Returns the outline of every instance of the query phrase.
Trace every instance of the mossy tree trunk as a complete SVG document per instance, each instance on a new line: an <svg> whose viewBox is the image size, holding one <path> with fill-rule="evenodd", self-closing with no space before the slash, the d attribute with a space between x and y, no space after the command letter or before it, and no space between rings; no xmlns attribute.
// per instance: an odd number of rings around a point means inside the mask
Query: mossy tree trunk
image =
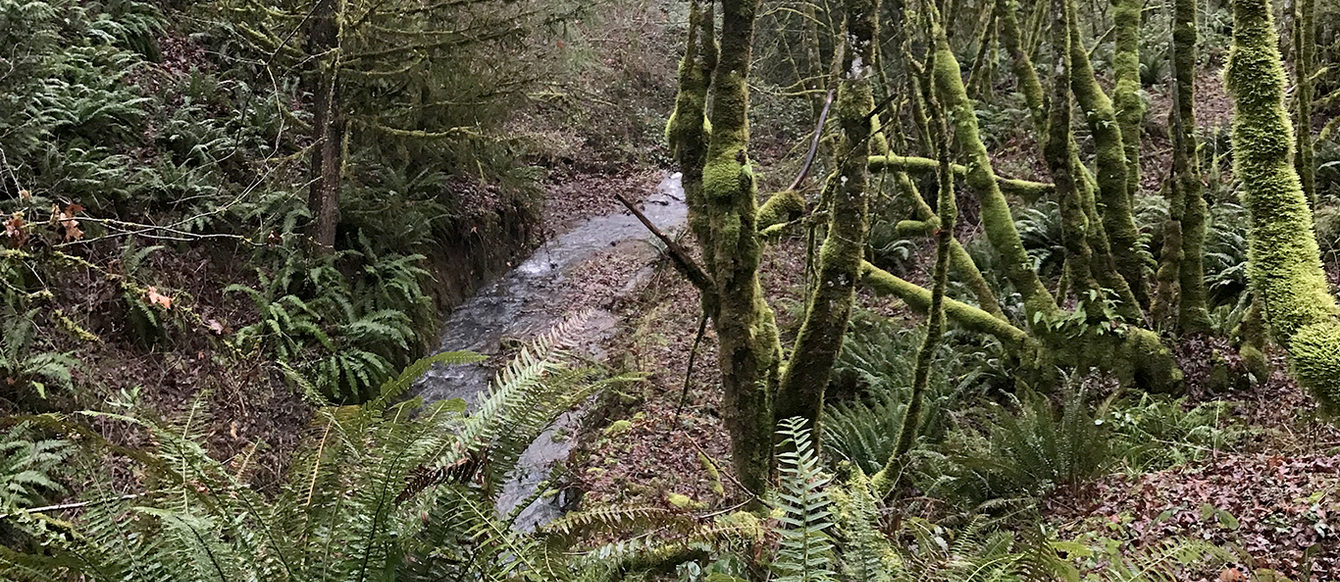
<svg viewBox="0 0 1340 582"><path fill-rule="evenodd" d="M1007 202L978 132L974 108L964 90L958 65L942 30L936 30L930 41L935 52L931 69L939 102L952 122L960 153L965 158L964 175L968 187L979 197L984 231L1003 272L1025 301L1027 332L1006 322L995 323L988 313L951 301L945 301L947 317L966 327L994 335L1011 347L1030 376L1044 382L1054 381L1054 366L1072 366L1078 369L1099 368L1113 373L1125 385L1139 385L1154 391L1176 392L1182 388L1182 375L1170 353L1153 331L1104 321L1094 325L1075 326L1061 323L1071 320L1042 285L1024 249ZM1094 271L1113 270L1109 259L1103 259L1106 250L1105 233L1094 200L1094 184L1075 152L1073 135L1066 124L1048 124L1042 86L1018 37L1017 23L1002 13L999 20L1002 43L1011 54L1014 69L1037 125L1044 130L1044 144L1058 138L1064 141L1048 153L1054 161L1058 155L1070 158L1064 169L1070 193L1065 199L1070 236L1067 245L1074 256L1072 269L1080 269L1080 284L1092 292L1097 289ZM870 265L864 268L865 283L878 292L897 295L918 311L928 310L932 293ZM1096 301L1086 301L1084 321L1105 318ZM1118 174L1125 179L1124 148L1117 147ZM1142 319L1138 304L1130 301L1129 320ZM1117 190L1122 199L1126 196L1125 188ZM1096 299L1096 291L1084 295ZM1073 84L1069 76L1060 80Z"/></svg>
<svg viewBox="0 0 1340 582"><path fill-rule="evenodd" d="M912 392L903 416L898 437L890 463L898 463L913 446L921 421L925 392L929 384L930 369L945 330L945 316L944 303L951 257L951 244L955 242L953 233L958 213L954 188L954 174L951 167L948 140L948 127L942 110L935 104L933 96L928 100L932 114L933 145L939 165L937 176L937 224L934 234L936 243L931 296L926 333L918 353L914 369Z"/></svg>
<svg viewBox="0 0 1340 582"><path fill-rule="evenodd" d="M1144 0L1115 0L1113 14L1115 38L1113 64L1115 79L1113 101L1125 151L1127 174L1128 198L1133 205L1135 196L1139 192L1141 179L1140 162L1141 140L1145 111L1144 104L1139 94L1141 87L1139 75L1139 47L1141 16ZM1149 304L1148 289L1135 291L1144 306Z"/></svg>
<svg viewBox="0 0 1340 582"><path fill-rule="evenodd" d="M711 83L710 134L703 174L703 198L710 243L703 251L711 256L711 271L715 284L716 313L713 322L718 338L727 427L732 437L733 458L738 477L746 488L758 494L766 489L771 465L773 425L772 397L777 387L781 349L773 313L763 298L758 275L762 246L757 230L757 186L749 158L748 81L758 0L721 0L720 52Z"/></svg>
<svg viewBox="0 0 1340 582"><path fill-rule="evenodd" d="M316 63L312 83L313 107L312 134L313 145L310 161L310 181L308 203L311 219L308 234L318 252L333 251L340 214L338 201L343 163L343 150L346 125L339 98L340 29L343 11L343 0L316 0L309 22L307 54L313 55Z"/></svg>
<svg viewBox="0 0 1340 582"><path fill-rule="evenodd" d="M1097 178L1103 238L1110 247L1110 259L1123 282L1114 277L1104 277L1104 285L1116 291L1120 301L1138 310L1147 299L1144 261L1140 253L1139 232L1135 225L1128 182L1126 150L1113 103L1098 83L1080 36L1078 22L1071 18L1069 25L1070 79L1076 100L1083 110L1094 141L1097 170ZM1051 130L1050 135L1070 140L1068 124L1062 131ZM1101 274L1108 266L1100 263L1094 270ZM1100 255L1100 260L1108 260Z"/></svg>
<svg viewBox="0 0 1340 582"><path fill-rule="evenodd" d="M1234 105L1232 136L1236 177L1241 180L1243 200L1251 215L1249 234L1250 273L1254 292L1261 294L1266 319L1277 342L1288 349L1293 371L1303 385L1308 386L1324 407L1334 412L1340 404L1340 311L1329 289L1313 230L1313 216L1292 158L1294 143L1293 129L1285 105L1285 77L1269 0L1233 0L1233 41L1225 80Z"/></svg>
<svg viewBox="0 0 1340 582"><path fill-rule="evenodd" d="M780 384L776 407L776 418L804 417L818 431L828 377L843 341L854 299L855 285L859 277L869 228L868 158L870 153L874 102L872 86L878 24L878 2L874 0L846 0L846 48L843 52L842 76L839 83L836 113L842 132L837 151L841 166L830 205L827 234L819 253L818 277L807 301L804 318L790 359Z"/></svg>
<svg viewBox="0 0 1340 582"><path fill-rule="evenodd" d="M1165 232L1158 298L1163 303L1154 310L1171 320L1174 328L1183 332L1205 332L1210 329L1203 263L1203 247L1206 234L1206 207L1196 153L1194 91L1197 34L1196 29L1196 0L1174 0L1172 40L1173 110L1170 119L1170 130L1173 140L1173 174L1168 184L1169 196L1169 224L1165 226Z"/></svg>
<svg viewBox="0 0 1340 582"><path fill-rule="evenodd" d="M1295 165L1304 193L1315 209L1317 203L1316 180L1316 166L1311 127L1314 93L1314 77L1316 73L1315 14L1315 0L1296 0L1293 32L1295 67L1295 116L1296 148Z"/></svg>
<svg viewBox="0 0 1340 582"><path fill-rule="evenodd" d="M1022 244L1007 201L1000 189L985 145L981 140L974 107L966 94L959 66L942 28L934 26L932 74L936 97L948 113L960 151L968 160L965 181L977 194L980 201L983 227L991 245L999 257L1006 276L1022 296L1029 319L1033 321L1036 314L1050 315L1058 311L1057 305L1040 280Z"/></svg>
<svg viewBox="0 0 1340 582"><path fill-rule="evenodd" d="M1076 62L1088 62L1082 46L1076 52L1072 46L1079 37L1077 26L1070 17L1069 0L1053 0L1052 42L1055 73L1052 82L1045 155L1060 203L1063 243L1066 250L1066 274L1082 309L1090 320L1102 319L1102 289L1093 273L1093 253L1089 243L1090 217L1072 174L1070 129L1072 120L1070 84L1076 87L1076 94L1095 90L1090 84L1092 70L1086 76L1082 66L1076 67ZM1124 196L1124 167L1119 169L1122 175L1120 196ZM1115 145L1109 142L1100 146L1100 168L1102 165L1102 148ZM1102 140L1095 129L1095 141L1104 144ZM1117 131L1114 126L1105 129L1111 132ZM1091 93L1089 97L1091 105L1095 99ZM1092 111L1089 118L1098 117Z"/></svg>

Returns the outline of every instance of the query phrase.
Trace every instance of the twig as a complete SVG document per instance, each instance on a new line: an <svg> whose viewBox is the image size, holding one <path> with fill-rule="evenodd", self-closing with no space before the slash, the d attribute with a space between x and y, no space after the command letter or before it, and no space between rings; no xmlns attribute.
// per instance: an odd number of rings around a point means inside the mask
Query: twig
<svg viewBox="0 0 1340 582"><path fill-rule="evenodd" d="M75 509L133 499L143 496L143 494L126 494L121 496L99 500L52 505L20 510L12 513L0 514L0 520L3 520L23 514L23 515L56 511L62 511L70 509Z"/></svg>
<svg viewBox="0 0 1340 582"><path fill-rule="evenodd" d="M825 103L818 120L804 164L800 172L786 190L795 190L805 178L808 174L812 166L822 136L823 130L835 96L835 90L828 90Z"/></svg>
<svg viewBox="0 0 1340 582"><path fill-rule="evenodd" d="M679 418L688 396L691 376L694 368L698 348L704 336L707 322L707 314L705 309L700 317L696 335L690 351L681 393L673 419L671 426L676 426Z"/></svg>
<svg viewBox="0 0 1340 582"><path fill-rule="evenodd" d="M615 193L614 197L639 219L638 220L654 235L664 243L671 258L682 273L702 292L709 294L714 293L715 286L711 278L693 259L686 249L661 231L632 203L620 194Z"/></svg>

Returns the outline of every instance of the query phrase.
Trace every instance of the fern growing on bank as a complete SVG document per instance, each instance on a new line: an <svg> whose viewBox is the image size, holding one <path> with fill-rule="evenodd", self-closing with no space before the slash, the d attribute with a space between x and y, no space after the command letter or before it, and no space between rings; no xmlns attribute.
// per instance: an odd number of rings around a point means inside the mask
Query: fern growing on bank
<svg viewBox="0 0 1340 582"><path fill-rule="evenodd" d="M68 390L73 388L71 369L78 365L77 361L64 353L37 350L37 327L33 319L37 313L36 309L21 313L7 302L0 312L3 317L2 329L3 333L0 337L0 381L6 386L7 398L20 399L32 393L41 398L47 398L47 384Z"/></svg>
<svg viewBox="0 0 1340 582"><path fill-rule="evenodd" d="M598 369L576 367L561 348L561 338L549 333L521 351L470 409L459 399L425 405L417 399L401 400L410 385L429 365L475 363L480 357L463 351L441 354L420 361L382 386L377 398L364 405L321 408L279 492L272 497L253 491L245 481L246 455L227 463L210 458L200 441L203 407L199 402L181 418L167 420L103 413L89 413L105 422L121 422L147 433L154 447L134 456L144 490L132 499L120 499L122 492L104 479L85 493L87 505L71 516L23 511L10 516L12 524L32 541L33 552L0 548L0 578L24 581L76 579L190 581L272 580L276 581L565 579L567 571L549 570L540 538L514 531L509 517L497 514L494 497L524 448L561 413L606 384L631 380L624 375L605 379Z"/></svg>

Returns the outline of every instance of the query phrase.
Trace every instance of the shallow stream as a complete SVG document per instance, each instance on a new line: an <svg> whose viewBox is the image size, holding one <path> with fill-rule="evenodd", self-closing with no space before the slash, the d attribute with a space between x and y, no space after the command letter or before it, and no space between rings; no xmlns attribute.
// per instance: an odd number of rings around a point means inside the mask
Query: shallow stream
<svg viewBox="0 0 1340 582"><path fill-rule="evenodd" d="M591 260L611 260L611 251L632 263L624 291L630 294L649 272L657 256L651 233L630 213L621 211L584 220L539 248L531 257L463 302L446 318L438 352L466 350L492 356L502 352L505 341L528 339L572 315L569 307L562 302L584 283L572 274L578 267ZM517 470L505 485L498 501L498 511L505 515L530 496L549 475L554 463L567 459L575 443L563 436L574 431L580 419L581 410L565 415L523 453ZM459 397L472 404L487 390L494 370L483 364L451 367L435 366L418 381L415 392L428 402ZM674 232L684 224L687 212L679 173L667 175L640 207L646 216L664 232ZM604 358L600 345L614 333L618 320L611 306L582 314L581 336L575 339L575 350L585 357ZM530 530L559 516L569 501L563 494L541 498L523 511L515 524L518 529Z"/></svg>

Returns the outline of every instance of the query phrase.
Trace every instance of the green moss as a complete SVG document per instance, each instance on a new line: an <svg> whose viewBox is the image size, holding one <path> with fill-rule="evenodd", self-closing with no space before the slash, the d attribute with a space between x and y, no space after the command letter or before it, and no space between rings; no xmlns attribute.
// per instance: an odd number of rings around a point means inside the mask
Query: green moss
<svg viewBox="0 0 1340 582"><path fill-rule="evenodd" d="M919 173L930 173L936 170L936 160L922 157L887 154L883 155L871 155L868 161L870 172L886 171L897 171ZM1054 186L1047 183L996 176L999 189L1003 192L1015 195L1027 201L1034 201L1055 191ZM956 175L962 177L967 175L969 167L954 163L952 167Z"/></svg>
<svg viewBox="0 0 1340 582"><path fill-rule="evenodd" d="M765 229L795 220L803 216L805 209L805 199L798 191L786 190L773 195L759 208L757 222L758 228Z"/></svg>
<svg viewBox="0 0 1340 582"><path fill-rule="evenodd" d="M1029 341L1028 333L974 306L947 297L944 308L948 318L968 330L993 336L1003 343L1016 349L1021 348ZM899 298L913 310L922 313L928 313L931 305L932 295L931 290L915 285L865 261L862 265L862 282L878 295L891 295Z"/></svg>
<svg viewBox="0 0 1340 582"><path fill-rule="evenodd" d="M1292 162L1293 131L1284 104L1285 80L1269 0L1234 0L1234 40L1226 73L1227 86L1234 103L1233 139L1235 174L1242 182L1242 197L1252 216L1249 243L1253 289L1263 297L1266 319L1280 344L1288 348L1294 373L1326 407L1334 409L1340 400L1340 327L1335 300L1330 294L1313 231L1312 213Z"/></svg>
<svg viewBox="0 0 1340 582"><path fill-rule="evenodd" d="M1017 14L1021 11L1017 0L1003 0L997 2L997 9L1000 39L1011 59L1011 69L1018 83L1018 89L1023 96L1028 107L1035 126L1041 134L1046 127L1047 111L1044 99L1044 90L1029 55L1029 51L1023 46Z"/></svg>
<svg viewBox="0 0 1340 582"><path fill-rule="evenodd" d="M1078 22L1070 22L1071 86L1077 101L1083 110L1094 140L1102 226L1110 251L1111 260L1137 301L1143 304L1147 299L1144 261L1140 254L1139 232L1135 225L1128 183L1127 159L1123 138L1112 103L1097 81L1086 50L1076 39L1080 38ZM1063 134L1069 140L1069 130Z"/></svg>
<svg viewBox="0 0 1340 582"><path fill-rule="evenodd" d="M1315 0L1296 0L1293 31L1295 68L1295 108L1296 144L1295 166L1305 196L1315 208L1317 200L1316 187L1316 162L1311 130L1311 120L1313 109L1314 87L1313 77L1316 73Z"/></svg>
<svg viewBox="0 0 1340 582"><path fill-rule="evenodd" d="M937 26L933 29L935 46L933 76L935 84L935 91L953 123L961 154L968 159L965 182L979 197L981 209L981 220L988 239L1000 260L1007 277L1023 298L1028 316L1032 320L1034 313L1053 313L1058 309L1054 299L1041 283L1021 242L1007 201L999 188L988 153L981 139L974 109L963 86L960 68L943 30Z"/></svg>
<svg viewBox="0 0 1340 582"><path fill-rule="evenodd" d="M843 131L836 152L841 163L839 180L830 205L827 234L820 250L816 282L807 299L806 309L790 360L781 378L775 413L776 418L803 417L819 431L825 389L834 362L841 348L851 311L869 229L869 204L867 159L871 148L872 123L870 114L875 108L872 85L878 11L878 2L871 0L846 0L846 47L844 51L843 73L835 105L836 120Z"/></svg>
<svg viewBox="0 0 1340 582"><path fill-rule="evenodd" d="M1113 12L1114 32L1114 46L1113 67L1116 79L1113 94L1113 98L1117 121L1120 127L1126 158L1128 198L1133 201L1139 190L1140 180L1140 143L1145 111L1144 104L1139 94L1141 87L1139 76L1139 50L1141 14L1144 0L1115 0Z"/></svg>
<svg viewBox="0 0 1340 582"><path fill-rule="evenodd" d="M632 421L625 419L613 422L603 430L604 435L609 436L616 436L628 432L632 427Z"/></svg>

